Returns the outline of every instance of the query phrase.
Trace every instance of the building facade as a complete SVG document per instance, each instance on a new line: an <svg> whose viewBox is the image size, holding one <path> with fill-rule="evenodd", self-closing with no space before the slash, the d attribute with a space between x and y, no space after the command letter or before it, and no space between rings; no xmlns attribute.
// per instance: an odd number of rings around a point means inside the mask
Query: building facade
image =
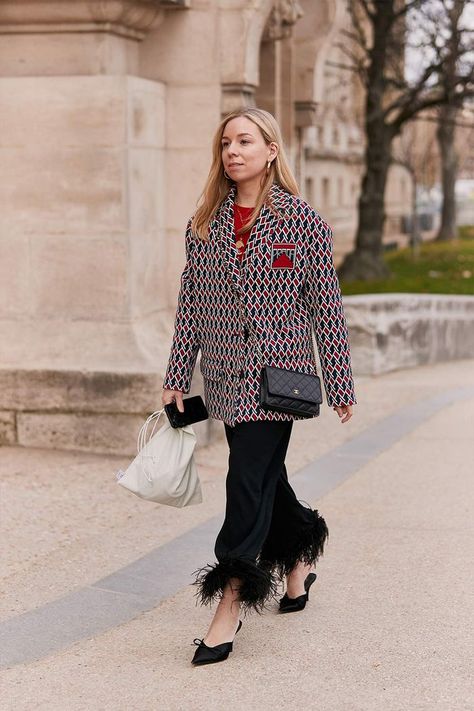
<svg viewBox="0 0 474 711"><path fill-rule="evenodd" d="M158 408L161 383L170 345L178 285L184 257L184 225L194 209L209 168L211 138L221 115L241 105L257 105L273 112L282 126L285 142L303 194L334 228L336 259L350 248L355 230L363 139L360 129L361 95L354 81L328 67L337 51L336 33L347 21L343 0L36 0L3 0L0 9L0 135L3 175L0 185L0 442L129 453L144 413ZM389 215L409 209L409 187L402 195L402 176L396 175L390 188Z"/></svg>

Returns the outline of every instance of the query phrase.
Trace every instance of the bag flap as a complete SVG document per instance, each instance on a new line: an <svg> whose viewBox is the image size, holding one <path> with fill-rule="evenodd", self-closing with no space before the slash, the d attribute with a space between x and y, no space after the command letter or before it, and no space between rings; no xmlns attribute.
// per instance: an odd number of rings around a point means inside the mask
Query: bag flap
<svg viewBox="0 0 474 711"><path fill-rule="evenodd" d="M292 399L322 404L322 398L321 387L319 377L313 374L298 373L274 367L266 367L267 384L269 395L279 397L287 397Z"/></svg>

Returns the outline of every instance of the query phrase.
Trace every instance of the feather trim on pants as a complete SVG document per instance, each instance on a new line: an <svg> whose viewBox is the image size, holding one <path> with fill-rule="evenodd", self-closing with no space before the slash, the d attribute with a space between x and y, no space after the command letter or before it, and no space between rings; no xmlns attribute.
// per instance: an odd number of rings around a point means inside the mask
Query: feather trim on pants
<svg viewBox="0 0 474 711"><path fill-rule="evenodd" d="M224 589L231 578L239 579L239 589L238 598L244 612L252 609L261 614L269 601L276 597L278 589L278 581L270 566L264 561L258 564L248 559L242 558L232 558L228 557L214 564L203 567L194 572L196 579L193 584L197 587L196 594L199 603L205 605L221 599Z"/></svg>
<svg viewBox="0 0 474 711"><path fill-rule="evenodd" d="M324 519L316 510L308 509L312 520L307 528L298 531L298 537L292 537L290 532L281 530L278 536L273 535L266 540L259 557L260 564L271 567L280 580L291 572L298 562L302 562L313 567L323 553L325 544L329 536L328 528Z"/></svg>

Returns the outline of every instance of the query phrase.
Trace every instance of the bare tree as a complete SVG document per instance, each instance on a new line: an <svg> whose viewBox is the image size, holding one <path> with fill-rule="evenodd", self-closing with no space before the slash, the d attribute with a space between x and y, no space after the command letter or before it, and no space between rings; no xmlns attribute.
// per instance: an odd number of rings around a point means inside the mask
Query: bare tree
<svg viewBox="0 0 474 711"><path fill-rule="evenodd" d="M421 115L418 119L407 123L393 147L393 161L403 166L410 173L412 180L412 213L410 243L416 248L421 240L420 225L417 202L418 187L431 188L435 184L438 174L438 157L436 149L436 129L434 123Z"/></svg>
<svg viewBox="0 0 474 711"><path fill-rule="evenodd" d="M441 162L441 177L443 198L440 227L436 239L445 241L455 239L457 235L455 186L459 165L459 158L455 147L456 121L459 109L455 100L456 84L456 78L459 71L459 62L463 62L463 50L467 40L469 46L467 35L468 29L462 24L463 16L469 15L469 7L466 14L466 8L469 4L462 0L453 0L451 6L447 8L445 15L441 20L446 36L446 53L440 74L440 81L444 85L446 93L450 98L450 102L440 106L438 113L438 122L437 137L439 146Z"/></svg>
<svg viewBox="0 0 474 711"><path fill-rule="evenodd" d="M450 89L440 79L448 50L446 33L441 31L440 20L457 0L348 0L348 10L351 16L353 27L351 31L342 30L345 41L339 45L348 58L347 64L337 64L348 70L356 72L363 84L366 94L364 125L366 137L365 168L359 202L359 216L355 248L344 260L339 270L341 278L368 280L387 276L389 271L382 257L382 240L385 217L384 203L388 169L390 164L392 142L406 123L427 109L444 105L461 106L465 97L474 92L474 65L470 40L463 40ZM405 70L405 57L407 52L416 58L410 73ZM465 6L472 4L473 0L462 0ZM466 29L468 38L473 35Z"/></svg>

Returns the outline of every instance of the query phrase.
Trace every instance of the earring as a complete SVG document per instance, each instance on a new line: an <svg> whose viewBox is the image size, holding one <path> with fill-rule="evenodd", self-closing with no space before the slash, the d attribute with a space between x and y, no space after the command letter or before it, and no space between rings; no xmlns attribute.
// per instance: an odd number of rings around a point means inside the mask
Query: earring
<svg viewBox="0 0 474 711"><path fill-rule="evenodd" d="M271 162L269 159L267 162L267 172L269 172L271 164Z"/></svg>
<svg viewBox="0 0 474 711"><path fill-rule="evenodd" d="M228 175L224 169L224 175L226 179L231 180L233 179L229 176Z"/></svg>

